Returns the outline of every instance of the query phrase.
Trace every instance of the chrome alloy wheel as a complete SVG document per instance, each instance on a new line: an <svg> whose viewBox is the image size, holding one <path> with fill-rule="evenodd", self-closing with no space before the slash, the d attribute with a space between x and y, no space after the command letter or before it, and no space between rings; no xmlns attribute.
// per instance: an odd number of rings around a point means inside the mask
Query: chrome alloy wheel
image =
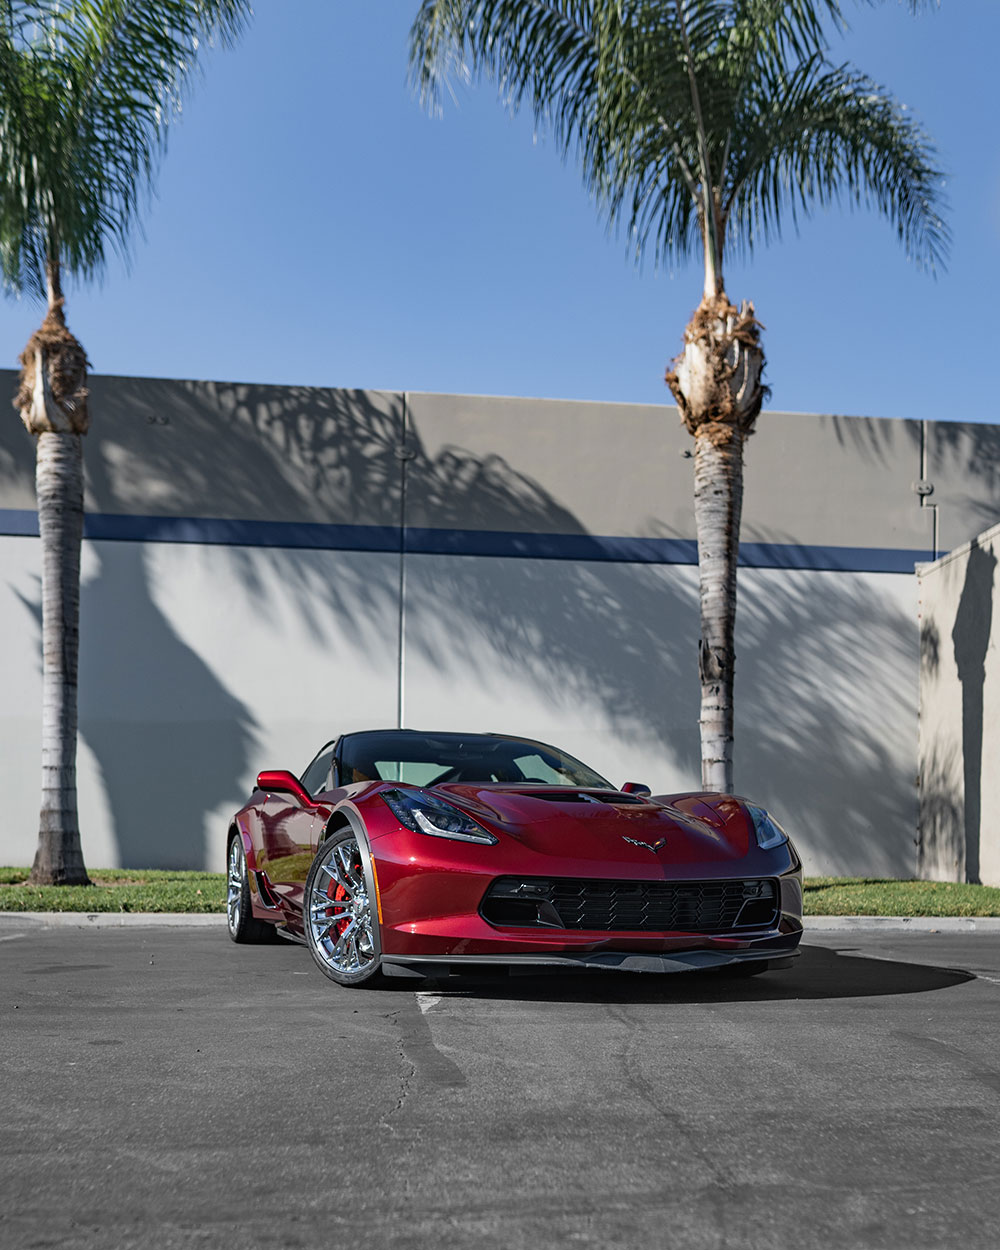
<svg viewBox="0 0 1000 1250"><path fill-rule="evenodd" d="M228 859L227 888L227 917L230 934L235 935L239 930L243 906L244 853L240 838L234 835L231 842Z"/></svg>
<svg viewBox="0 0 1000 1250"><path fill-rule="evenodd" d="M372 928L371 907L363 872L359 845L355 837L347 837L333 843L320 857L310 874L310 887L307 899L306 930L314 955L334 973L354 978L375 966L376 954Z"/></svg>

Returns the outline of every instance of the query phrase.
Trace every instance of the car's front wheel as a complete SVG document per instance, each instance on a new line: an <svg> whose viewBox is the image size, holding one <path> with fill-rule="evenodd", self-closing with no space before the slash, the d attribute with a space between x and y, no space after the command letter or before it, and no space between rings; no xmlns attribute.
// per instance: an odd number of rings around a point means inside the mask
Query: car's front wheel
<svg viewBox="0 0 1000 1250"><path fill-rule="evenodd" d="M321 845L306 880L304 930L308 946L317 965L326 976L341 985L356 987L377 985L382 979L374 900L369 889L357 835L353 831L345 830L334 834Z"/></svg>

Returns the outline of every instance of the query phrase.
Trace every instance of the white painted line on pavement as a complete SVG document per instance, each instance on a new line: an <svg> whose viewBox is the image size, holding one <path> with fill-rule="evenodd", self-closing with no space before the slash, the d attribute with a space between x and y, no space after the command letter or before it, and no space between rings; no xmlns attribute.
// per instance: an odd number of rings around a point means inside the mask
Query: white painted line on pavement
<svg viewBox="0 0 1000 1250"><path fill-rule="evenodd" d="M416 996L419 1008L422 1014L426 1014L442 1001L441 996L424 992L418 992Z"/></svg>

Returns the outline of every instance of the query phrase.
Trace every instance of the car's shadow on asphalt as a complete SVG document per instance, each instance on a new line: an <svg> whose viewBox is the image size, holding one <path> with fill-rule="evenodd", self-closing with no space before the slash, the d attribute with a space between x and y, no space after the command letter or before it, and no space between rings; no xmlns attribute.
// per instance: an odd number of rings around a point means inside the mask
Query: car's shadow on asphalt
<svg viewBox="0 0 1000 1250"><path fill-rule="evenodd" d="M977 978L967 971L867 957L846 946L838 950L805 945L792 967L747 978L730 978L716 971L661 974L588 972L576 974L451 977L435 981L387 981L387 988L400 992L429 992L445 997L593 1003L712 1003L820 1000L922 993L949 988Z"/></svg>

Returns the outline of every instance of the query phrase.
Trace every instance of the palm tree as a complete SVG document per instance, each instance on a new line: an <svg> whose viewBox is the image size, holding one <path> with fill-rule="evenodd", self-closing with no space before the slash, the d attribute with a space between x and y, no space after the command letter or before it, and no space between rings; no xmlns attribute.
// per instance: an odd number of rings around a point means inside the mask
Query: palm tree
<svg viewBox="0 0 1000 1250"><path fill-rule="evenodd" d="M37 444L37 489L42 558L42 642L43 646L42 789L39 840L30 880L39 883L86 883L78 823L76 781L79 576L83 515L82 436L88 429L87 356L65 323L63 277L90 280L102 271L109 248L123 250L165 145L166 127L191 76L200 39L234 40L251 11L247 0L0 0L0 268L8 292L25 291L46 300L46 317L21 354L21 382L15 405Z"/></svg>
<svg viewBox="0 0 1000 1250"><path fill-rule="evenodd" d="M938 213L940 180L928 136L892 96L855 68L831 63L823 23L843 24L840 0L424 0L411 31L411 72L426 105L437 110L450 74L491 77L512 110L529 101L539 124L549 126L564 152L579 156L587 184L614 223L625 223L637 256L652 246L659 262L700 254L705 266L702 298L685 331L683 348L665 377L694 443L694 497L699 556L702 783L706 790L732 791L733 697L737 557L742 499L743 449L769 390L762 382L765 359L753 303L732 303L725 289L724 262L736 249L748 253L779 236L783 223L838 199L874 208L890 220L908 254L932 267L942 259L948 236Z"/></svg>

